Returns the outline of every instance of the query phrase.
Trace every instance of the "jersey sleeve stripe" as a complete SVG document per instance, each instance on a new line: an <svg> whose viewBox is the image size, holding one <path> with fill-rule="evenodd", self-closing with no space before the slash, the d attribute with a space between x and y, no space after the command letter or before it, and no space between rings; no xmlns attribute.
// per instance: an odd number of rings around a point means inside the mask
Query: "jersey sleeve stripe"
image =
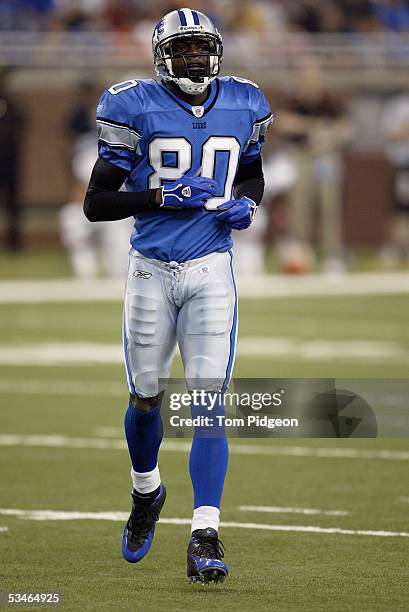
<svg viewBox="0 0 409 612"><path fill-rule="evenodd" d="M268 121L270 120L270 123L273 119L273 117L272 113L270 113L264 117L263 118L256 121L254 125L258 125Z"/></svg>
<svg viewBox="0 0 409 612"><path fill-rule="evenodd" d="M97 116L96 120L97 122L107 124L116 127L126 128L127 129L141 138L142 136L138 131L127 124L116 121L102 117Z"/></svg>
<svg viewBox="0 0 409 612"><path fill-rule="evenodd" d="M131 150L136 150L140 140L141 140L141 136L128 128L113 125L97 120L97 128L98 140L102 141L111 146L118 147L122 147Z"/></svg>
<svg viewBox="0 0 409 612"><path fill-rule="evenodd" d="M249 143L254 142L256 143L263 140L268 129L273 120L272 114L269 114L268 116L258 122L254 123L253 127L253 131Z"/></svg>

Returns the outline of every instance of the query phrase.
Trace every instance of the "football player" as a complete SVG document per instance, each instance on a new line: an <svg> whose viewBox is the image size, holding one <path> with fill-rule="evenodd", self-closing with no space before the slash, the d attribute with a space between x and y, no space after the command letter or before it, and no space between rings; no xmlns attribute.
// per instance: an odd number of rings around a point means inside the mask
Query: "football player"
<svg viewBox="0 0 409 612"><path fill-rule="evenodd" d="M135 224L131 239L128 277L125 294L123 327L125 360L130 397L125 419L125 430L132 466L132 511L123 533L122 550L124 558L131 563L140 561L150 549L155 528L166 494L158 468L158 454L163 432L160 410L166 380L169 376L176 342L180 349L188 388L207 392L224 391L228 386L233 367L237 333L237 298L232 265L232 229L243 230L250 225L263 194L264 183L260 153L266 131L273 118L268 104L258 85L237 77L218 78L223 52L221 35L208 17L200 12L186 8L170 12L159 21L153 32L153 54L158 80L129 80L112 86L103 93L97 108L99 157L93 170L84 205L85 214L91 221L112 220L135 216ZM189 466L194 495L192 534L188 547L188 577L193 581L220 581L228 574L218 533L220 506L228 459L228 445L223 427L209 433L205 428L195 427ZM207 394L190 408L194 416L208 413ZM213 416L224 413L222 402L213 408ZM126 192L118 191L125 182Z"/></svg>

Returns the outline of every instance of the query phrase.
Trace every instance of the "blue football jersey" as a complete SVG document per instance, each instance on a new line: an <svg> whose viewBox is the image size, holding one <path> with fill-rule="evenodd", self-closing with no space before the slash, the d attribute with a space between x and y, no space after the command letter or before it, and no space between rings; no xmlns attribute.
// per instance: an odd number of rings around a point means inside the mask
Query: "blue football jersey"
<svg viewBox="0 0 409 612"><path fill-rule="evenodd" d="M266 131L272 120L270 108L262 92L257 85L236 77L215 78L210 87L207 100L200 106L192 106L173 93L161 82L154 80L131 80L112 86L102 94L97 109L98 149L101 158L122 168L130 173L125 183L126 191L143 191L177 180L183 175L199 175L214 178L219 186L215 197L210 198L204 208L177 211L161 209L137 215L131 239L132 246L147 257L164 261L184 262L217 251L225 251L232 247L231 230L216 219L217 206L232 198L232 187L239 163L249 163L259 156Z"/></svg>

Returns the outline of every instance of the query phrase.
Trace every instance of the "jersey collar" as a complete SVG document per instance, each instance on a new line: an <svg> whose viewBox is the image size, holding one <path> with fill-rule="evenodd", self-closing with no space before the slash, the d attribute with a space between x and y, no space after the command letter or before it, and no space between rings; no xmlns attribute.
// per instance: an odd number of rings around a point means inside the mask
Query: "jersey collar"
<svg viewBox="0 0 409 612"><path fill-rule="evenodd" d="M211 83L209 88L209 92L208 96L201 106L203 106L204 110L203 115L207 114L213 107L216 102L219 92L219 81L216 77ZM163 81L160 81L159 83L169 96L183 109L197 119L192 110L192 105L182 99L167 88Z"/></svg>

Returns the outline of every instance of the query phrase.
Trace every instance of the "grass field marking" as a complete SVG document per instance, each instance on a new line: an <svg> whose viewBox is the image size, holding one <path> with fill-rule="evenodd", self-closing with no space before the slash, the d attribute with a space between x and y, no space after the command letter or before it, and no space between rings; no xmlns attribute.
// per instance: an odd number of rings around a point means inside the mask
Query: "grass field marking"
<svg viewBox="0 0 409 612"><path fill-rule="evenodd" d="M123 428L112 426L102 426L98 427L95 427L93 431L97 437L102 436L100 437L115 438L122 435L123 435Z"/></svg>
<svg viewBox="0 0 409 612"><path fill-rule="evenodd" d="M406 350L402 349L397 343L392 341L354 340L302 340L298 338L258 337L250 337L242 336L238 344L238 354L247 357L274 357L295 358L303 361L332 359L332 360L353 362L372 361L376 362L395 361L401 362L409 361L409 356Z"/></svg>
<svg viewBox="0 0 409 612"><path fill-rule="evenodd" d="M127 445L124 439L119 439L86 438L68 437L60 434L46 435L34 435L2 434L0 437L0 446L22 446L37 447L90 449L119 450L127 449Z"/></svg>
<svg viewBox="0 0 409 612"><path fill-rule="evenodd" d="M407 496L400 496L399 499L400 502L405 503L409 503L409 497Z"/></svg>
<svg viewBox="0 0 409 612"><path fill-rule="evenodd" d="M325 528L314 526L271 525L267 524L251 523L225 522L221 522L219 526L224 527L251 529L259 529L275 531L301 532L308 533L315 533L349 535L369 536L380 537L409 537L409 532L394 532L382 530L381 531L371 530L356 530L339 528L335 527L331 528Z"/></svg>
<svg viewBox="0 0 409 612"><path fill-rule="evenodd" d="M296 338L278 337L242 336L238 343L237 352L240 357L255 359L265 358L307 361L325 361L329 359L349 363L390 363L409 363L409 352L395 341L374 341L361 339L347 340L301 340ZM0 345L0 365L17 366L56 366L60 365L73 366L92 364L123 364L123 349L120 343L76 342L49 342ZM176 354L180 358L177 350Z"/></svg>
<svg viewBox="0 0 409 612"><path fill-rule="evenodd" d="M221 521L220 528L227 528L250 529L289 532L294 532L366 536L379 537L409 537L409 532L397 532L382 530L356 530L333 527L303 526L293 525L275 525L255 523L227 522ZM36 510L6 509L0 508L0 515L9 516L13 516L25 520L48 521L91 520L120 521L125 521L129 517L128 513L120 512L116 511L112 512L88 512L66 511ZM160 518L160 524L167 525L191 525L191 518Z"/></svg>
<svg viewBox="0 0 409 612"><path fill-rule="evenodd" d="M0 526L0 532L6 532L10 529L6 526Z"/></svg>
<svg viewBox="0 0 409 612"><path fill-rule="evenodd" d="M409 461L409 451L399 451L384 449L369 450L367 449L296 446L265 446L230 442L229 449L230 454L247 455L258 455L317 458L337 458ZM124 439L82 438L66 436L61 434L43 435L0 434L0 446L19 446L61 448L72 448L114 450L128 449ZM190 452L191 441L184 442L176 440L166 439L161 446L161 452Z"/></svg>
<svg viewBox="0 0 409 612"><path fill-rule="evenodd" d="M269 275L239 276L237 280L241 297L256 299L263 297L282 297L356 295L368 295L381 294L388 295L409 293L409 273L405 271L395 272L373 272L346 274L335 281L321 274L311 274L303 276ZM88 280L66 279L53 279L51 280L13 280L0 282L0 303L20 303L95 302L100 301L109 302L122 300L124 281L105 279Z"/></svg>
<svg viewBox="0 0 409 612"><path fill-rule="evenodd" d="M308 508L294 508L290 507L268 506L241 505L237 509L241 511L246 511L266 513L276 513L285 514L290 513L294 514L311 515L341 516L347 516L350 512L339 510L327 511L318 509Z"/></svg>
<svg viewBox="0 0 409 612"><path fill-rule="evenodd" d="M61 342L47 342L43 343L34 343L7 345L0 345L0 364L8 365L81 365L89 363L94 364L116 364L123 363L123 348L121 344L117 343L109 343Z"/></svg>
<svg viewBox="0 0 409 612"><path fill-rule="evenodd" d="M19 380L12 378L0 378L0 393L16 393L17 388L19 394L34 395L68 395L97 397L101 396L120 397L126 397L127 393L127 385L113 382L109 383L103 381L99 382L94 382L90 381L86 382L71 380L51 380L29 379Z"/></svg>
<svg viewBox="0 0 409 612"><path fill-rule="evenodd" d="M45 521L59 521L82 520L120 521L127 520L129 517L129 513L117 511L101 512L88 512L66 511L40 510L32 510L12 509L0 508L0 515L7 516L13 516L24 520Z"/></svg>

